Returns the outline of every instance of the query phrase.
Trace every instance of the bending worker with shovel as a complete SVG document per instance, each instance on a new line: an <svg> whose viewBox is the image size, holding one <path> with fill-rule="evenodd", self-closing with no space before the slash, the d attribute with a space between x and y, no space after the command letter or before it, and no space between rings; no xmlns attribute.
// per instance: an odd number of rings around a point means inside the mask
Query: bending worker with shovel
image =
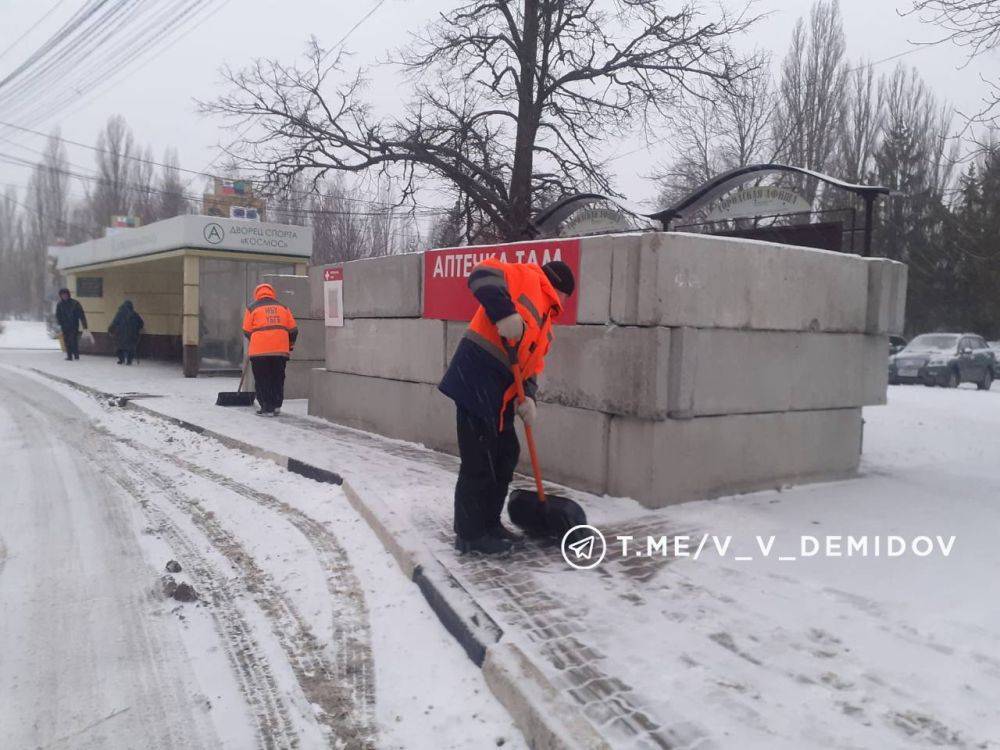
<svg viewBox="0 0 1000 750"><path fill-rule="evenodd" d="M505 263L489 258L475 267L467 283L480 305L460 343L438 388L456 403L458 441L461 463L455 491L455 546L460 552L476 551L486 554L508 553L517 537L502 525L500 517L521 449L513 425L514 411L530 428L536 417L536 377L544 369L544 359L552 340L552 322L576 287L571 268L559 260L540 266L527 263ZM511 361L518 363L523 376L526 398L518 404Z"/></svg>

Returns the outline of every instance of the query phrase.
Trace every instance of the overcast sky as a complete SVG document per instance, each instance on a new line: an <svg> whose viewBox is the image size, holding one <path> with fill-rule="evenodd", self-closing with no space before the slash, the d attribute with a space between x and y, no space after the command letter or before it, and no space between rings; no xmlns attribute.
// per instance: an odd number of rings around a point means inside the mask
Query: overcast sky
<svg viewBox="0 0 1000 750"><path fill-rule="evenodd" d="M216 156L216 145L227 140L217 121L198 115L193 99L209 99L223 90L218 70L225 63L237 68L262 55L292 62L302 53L309 35L315 35L322 45L332 45L377 4L378 0L320 2L304 0L217 0L218 11L203 20L171 46L159 50L151 60L126 67L107 83L100 95L86 94L73 103L29 115L9 103L0 107L0 119L47 132L58 125L63 137L91 144L110 114L123 114L141 143L151 145L158 160L167 146L177 147L182 167L201 170ZM896 11L910 6L909 0L841 0L849 57L876 60L913 49L911 42L933 41L939 32L912 17L900 18ZM961 110L975 110L986 89L979 76L998 77L1000 60L995 52L964 67L965 53L948 43L910 53L901 60L916 67L937 93ZM36 22L38 27L0 57L0 80L18 65L83 4L83 0L0 0L0 54ZM375 61L403 43L438 10L456 5L456 0L388 0L348 38L358 63ZM647 149L635 137L610 146L612 153L636 152L615 161L616 183L634 206L653 198L657 189L642 176L670 153L666 142ZM780 64L797 18L809 10L807 0L759 0L758 9L771 12L739 44L769 50ZM40 149L44 139L0 128L0 153L35 159L38 155L22 147ZM387 72L377 76L373 93L380 107L392 107L406 96L407 87ZM26 170L0 163L0 184L27 185ZM93 153L69 146L70 162L92 168ZM896 60L882 63L879 70L890 70ZM33 101L44 101L45 92L35 92ZM203 185L196 181L190 191L199 193Z"/></svg>

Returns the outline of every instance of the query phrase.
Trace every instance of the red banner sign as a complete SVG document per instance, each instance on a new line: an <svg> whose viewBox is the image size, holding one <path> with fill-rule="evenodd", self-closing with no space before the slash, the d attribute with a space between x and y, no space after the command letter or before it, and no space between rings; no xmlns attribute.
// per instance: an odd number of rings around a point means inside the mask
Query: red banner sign
<svg viewBox="0 0 1000 750"><path fill-rule="evenodd" d="M476 246L428 251L424 253L423 294L423 318L462 321L471 320L479 305L467 285L467 279L476 265L489 257L508 263L533 263L541 265L553 260L560 260L568 264L572 270L579 290L580 239L552 239L488 246ZM576 324L578 292L570 297L563 312L554 322L563 325Z"/></svg>
<svg viewBox="0 0 1000 750"><path fill-rule="evenodd" d="M334 268L330 268L324 269L324 281L343 281L343 267L336 267Z"/></svg>

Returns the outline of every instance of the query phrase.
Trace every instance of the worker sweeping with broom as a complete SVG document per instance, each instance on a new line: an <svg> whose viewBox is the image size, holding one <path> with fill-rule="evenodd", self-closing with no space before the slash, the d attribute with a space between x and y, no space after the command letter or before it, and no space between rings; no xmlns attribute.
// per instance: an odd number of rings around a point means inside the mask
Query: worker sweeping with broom
<svg viewBox="0 0 1000 750"><path fill-rule="evenodd" d="M468 285L480 305L459 345L438 388L456 403L458 441L461 463L455 491L455 546L459 551L498 554L509 552L518 537L502 525L501 514L521 449L514 428L515 411L529 429L535 421L537 381L552 340L552 324L576 286L572 271L563 261L553 261L542 266L528 263L505 263L490 258L477 265L468 278ZM524 400L518 399L518 378L523 384Z"/></svg>

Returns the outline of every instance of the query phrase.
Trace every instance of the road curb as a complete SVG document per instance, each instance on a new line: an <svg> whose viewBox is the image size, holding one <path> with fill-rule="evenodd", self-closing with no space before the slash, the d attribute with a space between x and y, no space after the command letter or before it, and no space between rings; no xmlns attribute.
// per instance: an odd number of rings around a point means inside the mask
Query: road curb
<svg viewBox="0 0 1000 750"><path fill-rule="evenodd" d="M417 587L444 627L482 671L490 690L509 713L533 750L606 750L610 748L576 706L561 698L560 692L519 647L504 637L503 631L461 583L429 552L422 553L403 543L384 521L388 513L375 498L363 498L348 481L335 472L271 451L155 410L122 397L31 367L36 374L106 401L165 421L252 456L268 460L291 472L316 481L340 486L352 507L359 513L404 573Z"/></svg>

